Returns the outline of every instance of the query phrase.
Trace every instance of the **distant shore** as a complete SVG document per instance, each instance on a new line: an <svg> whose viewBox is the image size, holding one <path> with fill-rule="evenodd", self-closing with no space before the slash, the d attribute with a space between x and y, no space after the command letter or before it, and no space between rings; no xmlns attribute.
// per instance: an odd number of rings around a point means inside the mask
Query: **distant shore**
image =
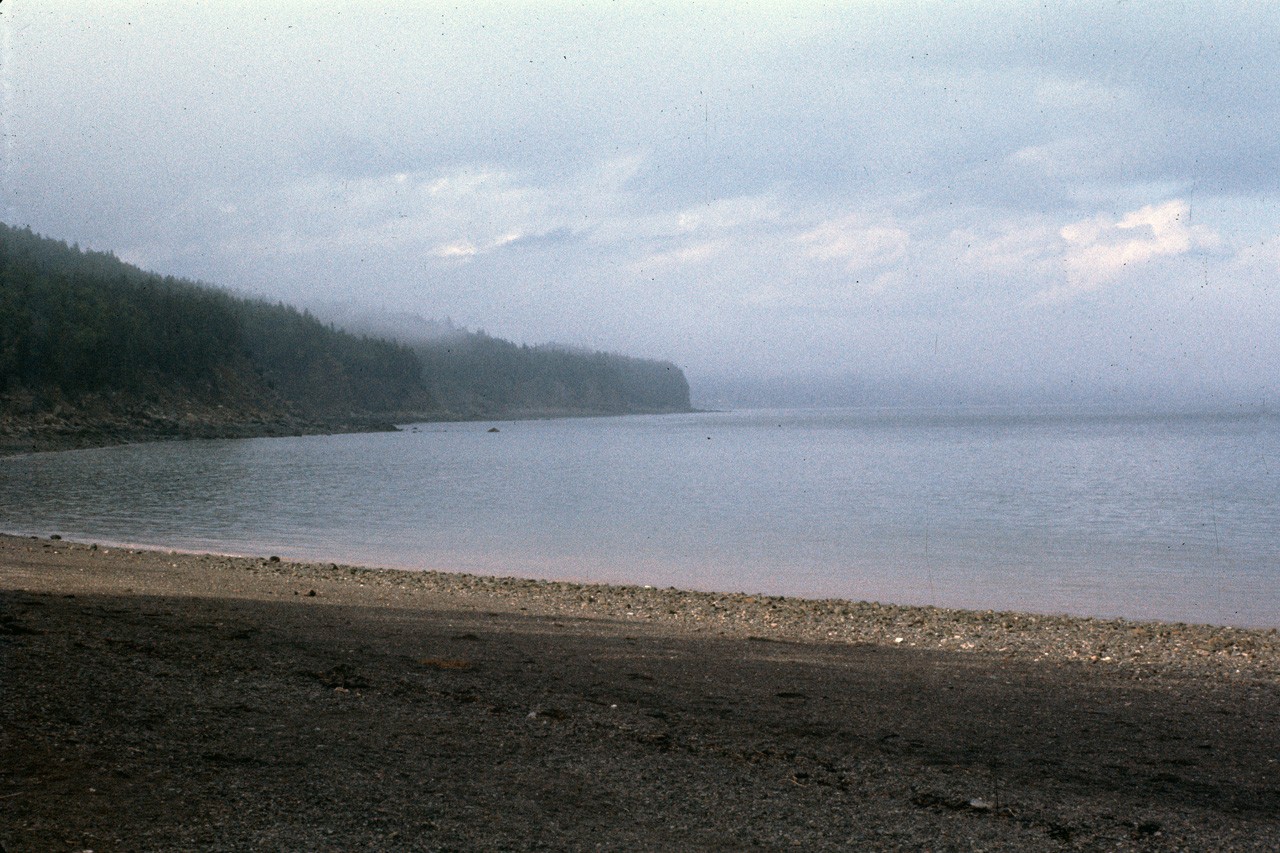
<svg viewBox="0 0 1280 853"><path fill-rule="evenodd" d="M97 546L45 538L0 536L0 656L5 678L0 714L0 844L7 853L41 850L468 849L648 850L803 849L1274 850L1280 838L1280 636L1275 632L552 582Z"/></svg>
<svg viewBox="0 0 1280 853"><path fill-rule="evenodd" d="M279 412L233 413L207 408L158 408L148 411L123 413L61 408L54 412L20 415L0 410L0 456L114 446L133 443L180 440L273 437L305 435L391 431L397 429L388 418L378 417L319 420Z"/></svg>
<svg viewBox="0 0 1280 853"><path fill-rule="evenodd" d="M317 419L275 412L241 416L206 410L182 412L163 411L140 415L106 415L67 410L54 414L44 413L37 417L20 417L0 411L0 457L37 452L50 452L162 441L259 438L309 435L326 435L397 431L397 424L420 423L496 422L584 417L613 417L634 414L684 414L698 410L664 410L629 412L582 411L567 409L536 409L487 414L460 414L445 412L388 413L342 419Z"/></svg>

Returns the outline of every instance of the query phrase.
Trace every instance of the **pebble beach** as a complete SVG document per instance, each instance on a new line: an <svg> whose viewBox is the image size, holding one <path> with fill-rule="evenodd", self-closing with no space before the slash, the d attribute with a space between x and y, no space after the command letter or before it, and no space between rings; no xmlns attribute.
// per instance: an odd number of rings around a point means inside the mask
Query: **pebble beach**
<svg viewBox="0 0 1280 853"><path fill-rule="evenodd" d="M556 582L113 547L43 538L0 536L0 654L4 667L0 842L5 850L456 850L609 849L1280 850L1280 638L1277 631Z"/></svg>

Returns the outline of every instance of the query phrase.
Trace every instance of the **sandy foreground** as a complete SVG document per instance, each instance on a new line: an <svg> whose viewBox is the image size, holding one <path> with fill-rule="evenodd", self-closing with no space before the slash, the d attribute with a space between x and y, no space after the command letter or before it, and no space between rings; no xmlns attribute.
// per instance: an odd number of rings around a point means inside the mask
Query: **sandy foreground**
<svg viewBox="0 0 1280 853"><path fill-rule="evenodd" d="M1280 637L1274 632L527 581L99 547L56 540L0 536L0 844L5 851L909 850L1280 850Z"/></svg>

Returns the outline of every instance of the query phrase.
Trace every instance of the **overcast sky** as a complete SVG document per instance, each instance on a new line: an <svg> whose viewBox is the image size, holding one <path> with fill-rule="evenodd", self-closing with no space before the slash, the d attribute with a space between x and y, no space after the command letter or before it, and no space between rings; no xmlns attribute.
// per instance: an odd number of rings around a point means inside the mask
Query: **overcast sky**
<svg viewBox="0 0 1280 853"><path fill-rule="evenodd" d="M1275 3L1113 2L508 2L494 3L74 2L7 0L0 4L4 220L156 270L301 303L350 301L442 318L521 342L555 341L674 360L691 376L855 375L1093 388L1200 387L1226 396L1274 400L1280 364L1280 16Z"/></svg>

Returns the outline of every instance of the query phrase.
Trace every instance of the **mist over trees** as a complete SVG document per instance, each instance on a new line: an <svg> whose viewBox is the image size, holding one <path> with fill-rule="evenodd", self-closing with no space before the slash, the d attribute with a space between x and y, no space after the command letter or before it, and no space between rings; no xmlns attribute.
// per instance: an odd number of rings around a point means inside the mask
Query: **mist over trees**
<svg viewBox="0 0 1280 853"><path fill-rule="evenodd" d="M690 387L683 372L672 362L644 359L551 343L538 345L518 344L459 326L450 319L427 318L415 313L360 308L348 303L314 305L316 314L353 333L386 337L406 343L418 354L429 389L437 404L453 417L466 418L577 413L602 414L683 411L690 409Z"/></svg>
<svg viewBox="0 0 1280 853"><path fill-rule="evenodd" d="M600 414L687 411L690 405L690 388L681 370L673 364L599 352L586 352L553 345L534 346L518 345L480 332L459 332L414 344L433 395L445 408L463 417L493 416L503 414L589 412Z"/></svg>
<svg viewBox="0 0 1280 853"><path fill-rule="evenodd" d="M408 348L370 337L357 337L322 324L316 318L285 305L244 299L205 285L144 272L105 253L87 252L32 233L0 225L0 394L22 388L38 396L100 394L144 395L177 390L206 402L234 404L247 392L263 403L273 397L305 414L318 415L431 407L416 357Z"/></svg>
<svg viewBox="0 0 1280 853"><path fill-rule="evenodd" d="M109 253L86 251L31 232L0 224L0 413L27 415L94 405L129 409L163 400L169 410L221 410L267 418L283 416L333 421L355 418L444 419L562 414L607 414L688 410L690 389L680 370L671 364L548 346L528 347L438 323L441 334L411 346L369 334L353 334L288 305L238 296L208 285L142 271Z"/></svg>

